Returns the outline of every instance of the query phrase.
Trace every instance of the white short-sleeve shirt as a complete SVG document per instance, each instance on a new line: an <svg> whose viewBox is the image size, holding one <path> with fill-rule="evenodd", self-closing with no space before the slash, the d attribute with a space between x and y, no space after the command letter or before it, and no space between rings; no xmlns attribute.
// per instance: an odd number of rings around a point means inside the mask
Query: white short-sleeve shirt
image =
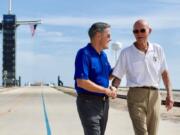
<svg viewBox="0 0 180 135"><path fill-rule="evenodd" d="M117 62L115 66L112 74L117 77L117 78L122 79L123 76L126 75L127 83L127 87L131 87L150 86L159 87L159 83L161 78L161 75L164 70L167 70L167 65L165 57L164 52L160 45L151 43L149 43L149 46L146 54L143 52L137 49L134 44L122 50L119 57Z"/></svg>

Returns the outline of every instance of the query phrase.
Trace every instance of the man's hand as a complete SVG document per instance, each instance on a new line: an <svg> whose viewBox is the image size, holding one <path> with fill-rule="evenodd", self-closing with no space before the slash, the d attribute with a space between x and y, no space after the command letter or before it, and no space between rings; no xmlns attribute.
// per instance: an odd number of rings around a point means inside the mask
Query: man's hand
<svg viewBox="0 0 180 135"><path fill-rule="evenodd" d="M111 97L113 98L111 99L115 99L117 96L117 88L113 86L110 86L111 91L113 92Z"/></svg>
<svg viewBox="0 0 180 135"><path fill-rule="evenodd" d="M171 108L172 110L173 104L174 106L174 101L172 95L170 95L168 94L166 98L166 107L168 112Z"/></svg>
<svg viewBox="0 0 180 135"><path fill-rule="evenodd" d="M174 103L172 91L172 88L170 80L169 74L167 70L165 70L162 74L162 78L167 91L166 104L167 111L170 111L168 110L172 109Z"/></svg>
<svg viewBox="0 0 180 135"><path fill-rule="evenodd" d="M111 88L106 88L105 93L106 95L113 98L113 99L117 97L117 94L115 89L112 90Z"/></svg>

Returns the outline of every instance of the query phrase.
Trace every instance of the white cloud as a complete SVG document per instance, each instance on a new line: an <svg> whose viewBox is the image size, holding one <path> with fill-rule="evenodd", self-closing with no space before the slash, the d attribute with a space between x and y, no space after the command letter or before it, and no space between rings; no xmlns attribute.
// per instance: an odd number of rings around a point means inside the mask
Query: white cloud
<svg viewBox="0 0 180 135"><path fill-rule="evenodd" d="M57 43L64 42L69 43L74 42L79 43L86 42L86 39L83 39L79 37L68 36L64 36L63 32L59 31L51 31L53 30L49 31L47 30L43 27L37 27L35 35L32 39L30 31L27 27L21 27L23 28L19 28L18 32L18 36L21 37L22 35L22 38L17 40L19 43L32 44L33 40L35 43L35 39L38 42L48 43L46 42ZM24 40L24 35L30 36L25 38L27 39L25 40ZM37 40L40 39L42 40Z"/></svg>
<svg viewBox="0 0 180 135"><path fill-rule="evenodd" d="M37 53L39 54L37 54L33 52L27 51L29 52L19 52L18 56L17 67L17 74L20 75L24 75L26 77L25 80L32 81L36 78L40 80L47 80L47 76L51 76L57 69L56 64L56 60L52 55L44 54ZM50 73L52 74L49 74Z"/></svg>
<svg viewBox="0 0 180 135"><path fill-rule="evenodd" d="M50 37L48 36L53 37L55 36L56 37L62 37L63 35L63 33L54 31L53 33L52 31L50 32L45 31L43 32L39 31L38 35L41 36L46 37Z"/></svg>
<svg viewBox="0 0 180 135"><path fill-rule="evenodd" d="M55 15L54 17L50 17L49 19L49 17L45 18L42 18L44 24L55 25L65 25L80 26L85 26L90 23L93 22L94 22L94 18L92 18L84 17L86 18L82 17L70 17L58 16L56 17Z"/></svg>
<svg viewBox="0 0 180 135"><path fill-rule="evenodd" d="M99 21L103 21L111 23L115 25L124 26L128 25L127 24L127 21L122 21L127 19L128 18L121 19L123 18L117 17L102 17L104 18L98 17L93 17L95 18L89 17L67 17L61 16L57 16L55 17L51 17L43 18L43 22L46 24L51 25L55 25L59 26L63 25L68 26L77 26L84 27L88 26L95 22Z"/></svg>
<svg viewBox="0 0 180 135"><path fill-rule="evenodd" d="M39 81L48 82L57 82L57 76L60 75L61 75L61 79L66 83L70 81L73 82L73 74L74 70L73 69L69 70L67 70L67 67L73 67L74 57L57 57L56 55L52 54L37 53L30 51L23 52L25 51L22 52L19 52L17 58L17 77L20 76L22 77L22 84L24 84L26 80L26 82L35 82ZM62 65L63 63L63 67ZM71 81L70 79L71 77Z"/></svg>
<svg viewBox="0 0 180 135"><path fill-rule="evenodd" d="M46 37L51 36L59 36L60 37L64 34L62 32L56 31L47 31L45 28L41 27L37 27L36 29L36 33L38 33L38 35L43 36L48 36ZM25 26L21 26L20 28L19 26L18 32L24 34L30 34L31 32L29 27Z"/></svg>
<svg viewBox="0 0 180 135"><path fill-rule="evenodd" d="M98 21L102 21L110 23L113 26L111 27L123 28L127 28L127 29L131 28L135 20L136 21L138 19L143 18L148 20L152 26L156 28L157 29L169 28L173 28L177 27L180 28L180 20L179 16L177 12L173 12L174 10L172 11L163 11L150 14L148 14L145 16L116 16L92 17L73 17L55 16L57 17L50 16L46 18L43 18L44 25L45 24L49 25L53 25L62 26L60 25L67 26L71 26L88 27L93 23Z"/></svg>

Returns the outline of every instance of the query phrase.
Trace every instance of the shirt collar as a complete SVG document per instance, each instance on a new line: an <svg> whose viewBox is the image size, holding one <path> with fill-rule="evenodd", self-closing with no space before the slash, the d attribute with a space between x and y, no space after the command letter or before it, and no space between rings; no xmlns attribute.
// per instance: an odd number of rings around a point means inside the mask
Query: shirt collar
<svg viewBox="0 0 180 135"><path fill-rule="evenodd" d="M91 43L88 43L87 47L88 46L92 52L99 56L101 56L103 53L103 51L99 52L101 53L99 54L92 45Z"/></svg>
<svg viewBox="0 0 180 135"><path fill-rule="evenodd" d="M148 42L148 48L147 53L151 52L152 50L153 52L153 47L152 43ZM133 48L138 52L142 54L143 54L145 53L136 48L135 44L133 42Z"/></svg>
<svg viewBox="0 0 180 135"><path fill-rule="evenodd" d="M153 47L152 43L149 43L148 41L149 46L147 52L153 51Z"/></svg>

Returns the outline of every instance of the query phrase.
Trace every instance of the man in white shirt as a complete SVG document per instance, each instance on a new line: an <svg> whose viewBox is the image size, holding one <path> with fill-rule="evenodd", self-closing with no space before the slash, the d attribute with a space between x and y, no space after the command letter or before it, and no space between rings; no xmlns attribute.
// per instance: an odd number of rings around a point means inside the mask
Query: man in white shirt
<svg viewBox="0 0 180 135"><path fill-rule="evenodd" d="M132 45L122 50L118 60L112 74L116 77L112 82L112 86L118 87L120 83L123 76L126 75L127 83L127 87L129 87L128 96L128 101L127 99L129 112L133 124L134 130L136 135L157 135L157 132L160 114L160 107L161 101L159 91L159 84L161 77L163 81L167 91L166 106L167 110L170 110L173 106L174 101L173 100L172 89L170 80L168 70L164 53L163 49L157 44L151 43L147 40L152 30L146 20L137 20L134 25L133 30L134 35L136 40Z"/></svg>

